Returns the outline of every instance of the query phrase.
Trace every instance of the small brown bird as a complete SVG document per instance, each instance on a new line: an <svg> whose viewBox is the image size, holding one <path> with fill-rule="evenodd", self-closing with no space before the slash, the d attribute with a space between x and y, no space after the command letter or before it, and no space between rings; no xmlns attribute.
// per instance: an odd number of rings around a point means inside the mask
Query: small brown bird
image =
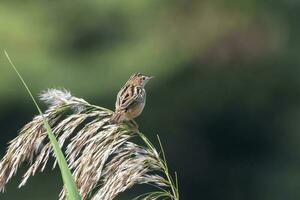
<svg viewBox="0 0 300 200"><path fill-rule="evenodd" d="M146 92L144 87L149 80L153 78L154 77L150 76L140 73L135 73L137 74L132 75L118 93L117 98L115 105L115 112L112 116L110 122L113 123L120 123L125 121L129 121L135 118L141 114L145 105L146 99ZM133 120L134 126L138 127L136 123Z"/></svg>

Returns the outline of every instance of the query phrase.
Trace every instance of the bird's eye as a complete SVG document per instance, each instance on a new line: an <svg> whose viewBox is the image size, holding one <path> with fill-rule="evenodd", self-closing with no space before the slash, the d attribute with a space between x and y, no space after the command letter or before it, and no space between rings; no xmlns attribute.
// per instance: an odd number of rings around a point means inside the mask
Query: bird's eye
<svg viewBox="0 0 300 200"><path fill-rule="evenodd" d="M144 80L147 78L143 77L141 78Z"/></svg>

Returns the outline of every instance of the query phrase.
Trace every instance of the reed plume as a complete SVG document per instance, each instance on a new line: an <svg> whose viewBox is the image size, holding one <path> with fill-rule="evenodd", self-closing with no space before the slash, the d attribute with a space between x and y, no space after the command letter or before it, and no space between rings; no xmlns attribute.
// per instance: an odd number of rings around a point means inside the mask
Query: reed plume
<svg viewBox="0 0 300 200"><path fill-rule="evenodd" d="M119 194L137 184L149 184L154 186L155 191L137 196L135 199L146 199L150 200L161 199L168 199L179 200L177 177L174 181L170 175L161 144L161 153L159 153L150 141L143 134L126 123L120 124L110 124L109 121L113 113L111 110L90 104L84 100L73 96L67 90L61 89L50 89L40 94L40 99L46 103L48 107L44 114L44 116L48 121L58 141L61 148L64 152L82 199L105 200L112 200ZM37 172L44 170L51 156L55 157L52 147L47 137L47 133L44 127L42 115L38 115L30 122L23 127L17 137L10 142L6 154L2 159L0 163L0 190L4 191L7 183L17 171L23 162L29 162L30 164L28 169L25 173L19 187L24 186L29 178ZM58 198L66 199L65 191L63 188ZM139 138L143 141L143 145L137 144L132 138ZM53 168L57 165L55 160Z"/></svg>

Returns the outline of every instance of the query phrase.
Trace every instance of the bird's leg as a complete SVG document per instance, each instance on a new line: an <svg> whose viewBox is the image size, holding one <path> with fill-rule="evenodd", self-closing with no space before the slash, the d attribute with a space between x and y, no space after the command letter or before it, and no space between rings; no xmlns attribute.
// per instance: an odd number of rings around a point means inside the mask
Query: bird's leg
<svg viewBox="0 0 300 200"><path fill-rule="evenodd" d="M130 124L136 129L139 129L139 125L137 124L138 123L133 120L130 120Z"/></svg>

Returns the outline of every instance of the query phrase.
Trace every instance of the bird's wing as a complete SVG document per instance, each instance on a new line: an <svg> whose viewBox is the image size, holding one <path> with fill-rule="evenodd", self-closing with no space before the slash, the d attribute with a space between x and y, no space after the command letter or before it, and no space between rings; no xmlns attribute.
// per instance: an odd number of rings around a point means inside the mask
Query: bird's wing
<svg viewBox="0 0 300 200"><path fill-rule="evenodd" d="M126 109L133 104L142 100L140 99L143 99L143 89L138 87L128 86L125 85L120 91L118 94L118 97L116 103L116 109L118 110L122 110Z"/></svg>

